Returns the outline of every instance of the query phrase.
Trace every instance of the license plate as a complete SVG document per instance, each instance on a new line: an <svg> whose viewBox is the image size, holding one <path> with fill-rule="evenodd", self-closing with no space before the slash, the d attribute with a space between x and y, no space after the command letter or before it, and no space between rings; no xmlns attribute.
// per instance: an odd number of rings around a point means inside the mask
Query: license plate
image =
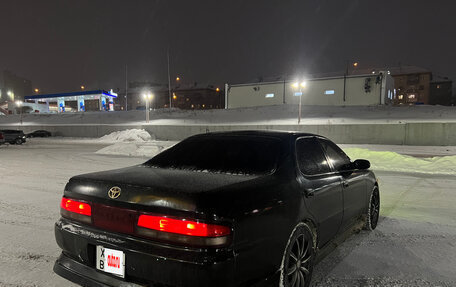
<svg viewBox="0 0 456 287"><path fill-rule="evenodd" d="M125 276L125 255L122 251L111 249L106 248L102 246L97 246L96 253L96 268L102 271L113 274L122 278L126 277Z"/></svg>

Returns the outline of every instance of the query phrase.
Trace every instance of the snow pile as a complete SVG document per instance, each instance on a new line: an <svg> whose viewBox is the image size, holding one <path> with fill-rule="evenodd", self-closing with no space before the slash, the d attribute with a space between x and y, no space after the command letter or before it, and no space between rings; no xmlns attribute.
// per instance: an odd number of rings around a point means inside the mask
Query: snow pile
<svg viewBox="0 0 456 287"><path fill-rule="evenodd" d="M390 171L414 173L435 174L452 175L456 175L456 155L448 156L425 158L420 158L404 155L389 151L374 151L362 148L346 148L345 151L352 160L359 159L366 159L370 161L372 170L385 171Z"/></svg>
<svg viewBox="0 0 456 287"><path fill-rule="evenodd" d="M118 131L114 132L99 138L98 142L106 143L121 142L144 142L149 141L155 139L155 137L152 137L148 132L143 129L126 129L128 130Z"/></svg>
<svg viewBox="0 0 456 287"><path fill-rule="evenodd" d="M108 146L95 152L98 154L113 155L119 155L137 157L152 157L164 150L175 144L175 142L161 141L152 141L145 143L117 143L113 145Z"/></svg>

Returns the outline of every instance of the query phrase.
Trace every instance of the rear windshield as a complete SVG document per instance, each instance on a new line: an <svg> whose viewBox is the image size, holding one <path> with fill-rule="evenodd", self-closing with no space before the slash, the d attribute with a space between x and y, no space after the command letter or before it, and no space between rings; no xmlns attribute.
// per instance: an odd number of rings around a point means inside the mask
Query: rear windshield
<svg viewBox="0 0 456 287"><path fill-rule="evenodd" d="M238 174L264 174L272 172L276 168L279 152L279 140L274 138L254 136L203 136L190 138L159 154L147 162L145 165L162 168L181 169L206 172L212 172Z"/></svg>

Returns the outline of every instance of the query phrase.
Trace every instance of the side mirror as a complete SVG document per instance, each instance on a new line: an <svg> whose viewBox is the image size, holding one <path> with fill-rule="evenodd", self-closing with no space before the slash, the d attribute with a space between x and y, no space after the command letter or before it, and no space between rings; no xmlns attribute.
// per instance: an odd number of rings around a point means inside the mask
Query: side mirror
<svg viewBox="0 0 456 287"><path fill-rule="evenodd" d="M369 169L370 167L370 162L367 160L362 159L358 159L354 161L353 164L352 163L354 169L358 169L362 170Z"/></svg>

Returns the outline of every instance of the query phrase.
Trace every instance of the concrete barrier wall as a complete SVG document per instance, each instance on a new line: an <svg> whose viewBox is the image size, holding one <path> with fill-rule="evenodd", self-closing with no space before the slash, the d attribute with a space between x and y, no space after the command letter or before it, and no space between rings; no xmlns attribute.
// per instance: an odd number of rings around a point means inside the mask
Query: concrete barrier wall
<svg viewBox="0 0 456 287"><path fill-rule="evenodd" d="M406 142L406 124L382 124L374 125L366 124L364 125L303 125L299 126L295 125L240 125L226 126L222 125L214 126L197 125L193 126L145 126L144 128L149 132L155 134L157 138L167 140L179 140L192 135L200 133L220 131L241 130L275 130L298 131L323 135L333 140L338 143L352 143L375 144L392 144L396 145L411 144ZM453 143L456 144L456 138Z"/></svg>
<svg viewBox="0 0 456 287"><path fill-rule="evenodd" d="M327 125L209 125L187 125L183 126L179 125L61 125L25 126L19 127L27 133L34 130L43 129L51 131L55 136L76 137L100 137L115 131L137 128L142 128L155 135L157 139L164 140L181 140L189 136L201 133L220 131L243 130L282 130L308 132L322 135L331 139L337 143L352 144L380 144L403 145L433 145L437 146L456 145L456 123L405 123L401 124L355 124ZM0 126L0 129L12 129L19 128L18 126Z"/></svg>

